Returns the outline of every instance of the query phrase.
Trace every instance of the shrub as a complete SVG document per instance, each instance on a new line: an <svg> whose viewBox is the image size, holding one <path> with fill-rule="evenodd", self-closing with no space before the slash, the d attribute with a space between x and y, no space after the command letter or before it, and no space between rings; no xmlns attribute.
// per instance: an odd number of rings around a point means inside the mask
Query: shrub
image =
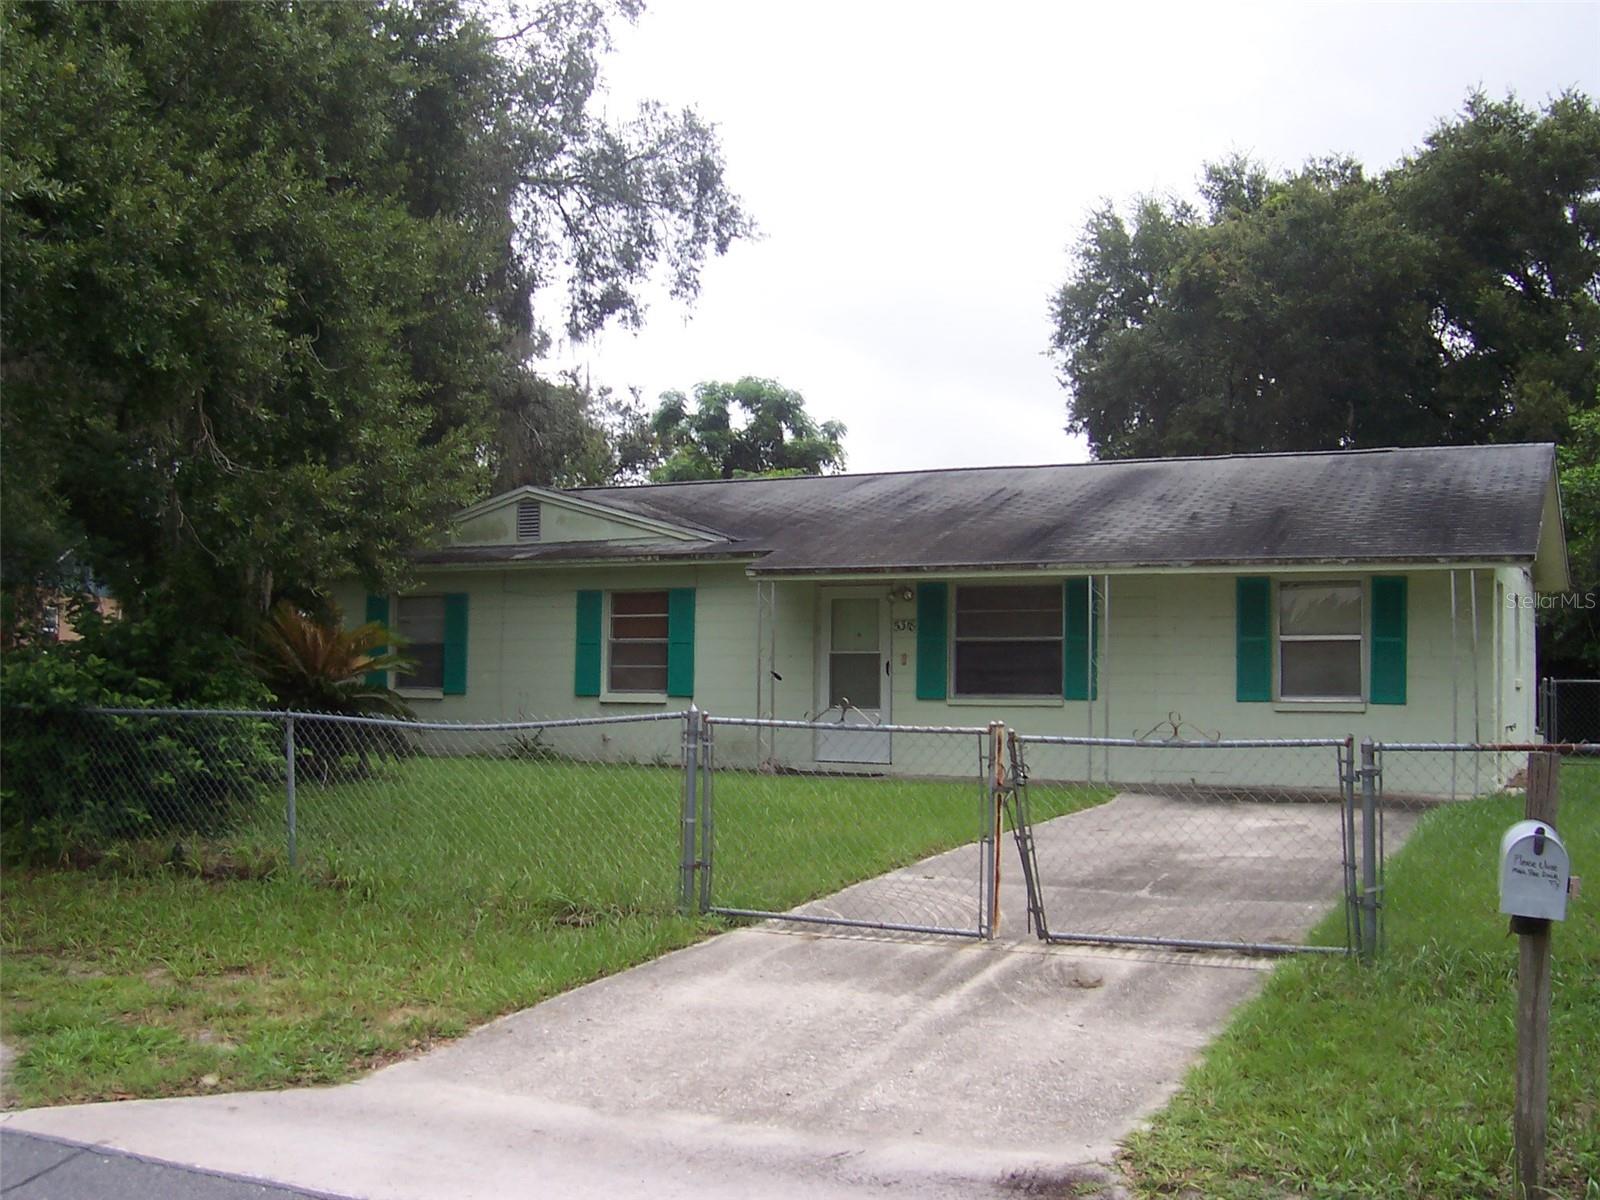
<svg viewBox="0 0 1600 1200"><path fill-rule="evenodd" d="M89 622L82 641L17 650L0 667L3 737L0 741L0 831L7 860L65 860L122 839L180 833L214 833L225 829L240 804L282 771L277 730L270 723L236 718L115 716L85 711L90 707L145 708L180 706L263 708L270 697L248 674L235 646L224 638L172 639L150 622Z"/></svg>

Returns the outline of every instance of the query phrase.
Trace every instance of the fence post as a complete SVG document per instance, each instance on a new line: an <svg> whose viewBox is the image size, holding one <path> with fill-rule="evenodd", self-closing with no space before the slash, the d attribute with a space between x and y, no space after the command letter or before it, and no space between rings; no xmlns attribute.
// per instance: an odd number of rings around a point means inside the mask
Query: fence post
<svg viewBox="0 0 1600 1200"><path fill-rule="evenodd" d="M695 904L695 873L698 817L697 794L699 779L699 753L701 733L701 713L692 703L685 719L683 750L684 784L682 811L682 835L680 855L680 879L679 912L686 916L693 912Z"/></svg>
<svg viewBox="0 0 1600 1200"><path fill-rule="evenodd" d="M702 732L702 754L700 766L702 774L700 805L699 912L703 914L710 909L714 846L714 743L712 722L702 713L700 717Z"/></svg>
<svg viewBox="0 0 1600 1200"><path fill-rule="evenodd" d="M291 870L297 867L296 761L296 727L295 718L292 713L286 716L285 729L286 780L286 826L288 863Z"/></svg>
<svg viewBox="0 0 1600 1200"><path fill-rule="evenodd" d="M1521 1200L1539 1200L1552 1194L1543 1185L1549 1100L1549 1022L1552 994L1551 921L1512 917L1512 929L1519 934L1516 1088L1514 1119L1514 1196ZM1525 799L1525 819L1539 821L1555 829L1558 809L1560 756L1551 752L1529 753Z"/></svg>
<svg viewBox="0 0 1600 1200"><path fill-rule="evenodd" d="M998 931L1001 915L999 891L1001 880L1001 839L1003 831L1004 792L1007 785L1007 776L1004 750L1005 742L1005 725L995 720L988 728L989 770L988 784L989 806L987 817L988 825L987 870L989 883L988 890L987 937L993 939Z"/></svg>
<svg viewBox="0 0 1600 1200"><path fill-rule="evenodd" d="M1346 908L1346 950L1356 949L1360 942L1361 916L1357 863L1355 786L1358 776L1355 758L1355 739L1348 735L1344 745L1338 752L1342 812L1341 827L1342 851Z"/></svg>
<svg viewBox="0 0 1600 1200"><path fill-rule="evenodd" d="M1369 736L1361 742L1362 828L1362 877L1360 951L1362 959L1369 962L1375 958L1378 946L1378 886L1379 864L1377 860L1377 786L1378 772L1374 742Z"/></svg>

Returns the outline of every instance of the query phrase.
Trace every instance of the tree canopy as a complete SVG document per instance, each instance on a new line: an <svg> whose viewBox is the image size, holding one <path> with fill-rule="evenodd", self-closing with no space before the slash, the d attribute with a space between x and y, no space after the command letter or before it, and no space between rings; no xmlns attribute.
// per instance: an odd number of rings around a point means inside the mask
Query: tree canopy
<svg viewBox="0 0 1600 1200"><path fill-rule="evenodd" d="M1475 93L1457 118L1441 123L1418 152L1374 179L1351 159L1325 159L1280 177L1240 158L1205 167L1200 202L1145 197L1127 220L1110 204L1093 214L1080 240L1072 273L1054 299L1052 344L1069 394L1068 429L1086 435L1096 456L1109 457L1560 438L1573 414L1593 404L1600 368L1600 118L1589 98L1573 92L1537 111Z"/></svg>
<svg viewBox="0 0 1600 1200"><path fill-rule="evenodd" d="M650 422L661 460L650 476L655 481L726 479L745 476L822 474L844 469L845 457L842 442L848 430L841 422L829 420L818 425L806 412L803 396L771 380L745 376L735 383L703 382L695 386L693 407L680 391L664 392Z"/></svg>
<svg viewBox="0 0 1600 1200"><path fill-rule="evenodd" d="M1109 203L1093 214L1082 233L1069 278L1053 299L1052 345L1069 398L1067 429L1087 436L1093 455L1103 458L1536 440L1558 441L1576 590L1590 596L1600 592L1600 513L1595 506L1596 419L1600 416L1600 113L1589 98L1574 91L1535 109L1473 93L1459 115L1440 123L1416 152L1376 177L1348 158L1321 159L1281 176L1239 157L1205 166L1197 199L1143 197L1126 217ZM1547 625L1549 657L1600 668L1600 614L1566 607Z"/></svg>
<svg viewBox="0 0 1600 1200"><path fill-rule="evenodd" d="M1570 664L1592 675L1600 673L1600 395L1591 409L1574 415L1570 432L1559 449L1561 491L1568 535L1569 564L1574 582L1574 591L1550 612L1546 625L1548 657L1553 665Z"/></svg>
<svg viewBox="0 0 1600 1200"><path fill-rule="evenodd" d="M574 338L642 318L641 283L663 276L675 296L693 296L702 262L751 230L727 183L715 132L695 114L648 104L624 121L601 116L595 98L610 22L637 15L636 0L550 0L513 33L498 33L463 0L398 0L373 5L21 3L0 8L0 195L0 373L7 533L0 568L7 585L46 578L64 553L75 555L134 612L164 607L237 631L282 593L305 595L351 569L375 584L403 574L406 554L452 510L482 495L509 449L499 437L553 388L531 372L550 335L543 312Z"/></svg>
<svg viewBox="0 0 1600 1200"><path fill-rule="evenodd" d="M620 397L607 388L593 389L573 371L550 377L524 373L505 382L506 392L496 405L495 472L492 490L498 493L525 484L560 487L603 485L642 479L661 460L649 416L636 397Z"/></svg>

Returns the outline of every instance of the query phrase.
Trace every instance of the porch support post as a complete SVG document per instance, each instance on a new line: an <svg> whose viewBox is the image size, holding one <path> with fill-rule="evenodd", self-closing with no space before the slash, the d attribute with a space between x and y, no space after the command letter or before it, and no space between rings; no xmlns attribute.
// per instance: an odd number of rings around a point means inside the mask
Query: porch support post
<svg viewBox="0 0 1600 1200"><path fill-rule="evenodd" d="M754 716L760 719L775 718L776 650L777 620L774 581L756 580L756 597L755 661L756 665ZM776 757L776 730L756 728L756 758L758 764ZM770 748L764 750L764 743L769 741Z"/></svg>
<svg viewBox="0 0 1600 1200"><path fill-rule="evenodd" d="M1087 648L1085 671L1086 736L1092 740L1094 736L1095 662L1097 649L1095 638L1095 578L1091 573L1086 580L1086 591L1085 620L1086 624L1085 641ZM1085 746L1086 758L1085 784L1092 784L1094 748L1091 743Z"/></svg>
<svg viewBox="0 0 1600 1200"><path fill-rule="evenodd" d="M1111 736L1110 719L1110 669L1109 650L1111 639L1111 615L1110 574L1102 576L1102 614L1101 625L1103 644L1101 651L1098 670L1099 691L1102 704L1102 732L1108 743ZM1105 783L1109 788L1111 781L1111 747L1106 745L1103 755L1103 766Z"/></svg>
<svg viewBox="0 0 1600 1200"><path fill-rule="evenodd" d="M767 674L768 700L766 715L769 719L776 719L776 643L778 628L776 597L776 584L773 580L768 586L768 670ZM776 758L776 729L772 733L772 753Z"/></svg>
<svg viewBox="0 0 1600 1200"><path fill-rule="evenodd" d="M1451 680L1451 744L1459 744L1459 709L1458 688L1459 666L1458 635L1458 602L1457 571L1453 567L1450 571L1450 614ZM1457 799L1457 754L1451 754L1451 800Z"/></svg>
<svg viewBox="0 0 1600 1200"><path fill-rule="evenodd" d="M1473 742L1478 745L1484 741L1481 728L1480 640L1477 579L1479 572L1476 567L1469 571L1470 612L1472 625L1470 642L1472 654L1471 676L1473 692ZM1480 753L1475 750L1472 757L1473 767L1473 796L1480 793Z"/></svg>
<svg viewBox="0 0 1600 1200"><path fill-rule="evenodd" d="M763 716L762 705L763 664L762 649L764 639L765 601L765 582L758 579L755 584L756 593L754 646L755 678L755 691L752 715L758 719ZM756 767L763 761L762 746L764 732L759 726L756 730Z"/></svg>

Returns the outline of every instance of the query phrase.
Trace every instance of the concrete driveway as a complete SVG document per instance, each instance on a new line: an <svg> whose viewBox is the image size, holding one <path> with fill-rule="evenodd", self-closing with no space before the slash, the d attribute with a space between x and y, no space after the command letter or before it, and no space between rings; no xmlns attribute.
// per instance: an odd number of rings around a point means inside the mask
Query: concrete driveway
<svg viewBox="0 0 1600 1200"><path fill-rule="evenodd" d="M456 1043L341 1087L30 1110L5 1116L5 1127L121 1149L162 1160L334 1193L392 1200L494 1197L807 1197L1043 1195L1100 1181L1117 1194L1107 1167L1117 1141L1170 1096L1187 1067L1237 1004L1257 992L1269 964L1235 956L1041 946L1027 934L1014 854L1007 845L1004 936L993 944L754 927L717 937L489 1024ZM1273 929L1295 937L1339 894L1338 858L1309 896L1304 862L1259 863L1258 894L1282 887ZM1130 905L1159 893L1154 880L1131 873L1085 879L1082 911L1103 911L1120 888ZM1150 807L1151 797L1120 797L1107 806L1041 826L1040 851L1116 814L1115 805ZM1304 823L1309 845L1337 815L1330 805L1278 805L1270 819ZM901 872L924 889L944 877L955 890L972 887L967 870L942 871L941 857ZM1208 873L1237 869L1224 857L1196 853L1181 886L1205 891ZM1053 905L1073 909L1071 881L1051 880ZM1390 821L1391 850L1405 834Z"/></svg>

